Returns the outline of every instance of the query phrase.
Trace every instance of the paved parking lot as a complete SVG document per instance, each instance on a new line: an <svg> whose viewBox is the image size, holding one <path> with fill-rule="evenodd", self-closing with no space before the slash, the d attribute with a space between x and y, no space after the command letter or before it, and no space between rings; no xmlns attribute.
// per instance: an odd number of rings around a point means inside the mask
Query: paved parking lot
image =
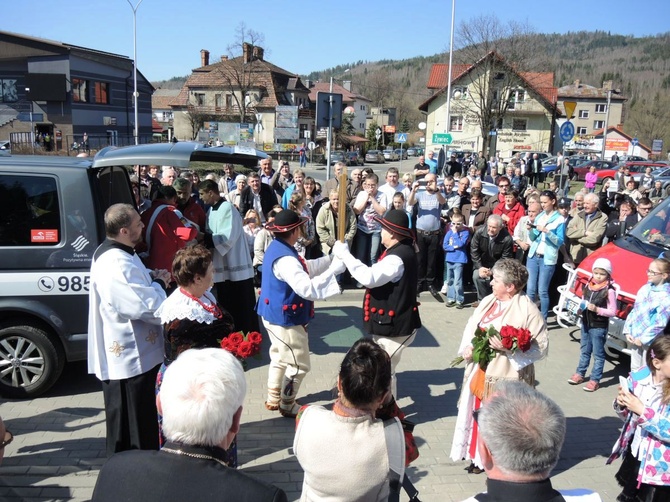
<svg viewBox="0 0 670 502"><path fill-rule="evenodd" d="M85 363L70 364L60 382L45 396L34 400L1 402L0 413L15 436L0 470L0 499L9 501L56 500L89 500L99 468L105 461L102 397L98 381L87 374ZM421 294L421 312L424 325L413 346L405 352L399 370L400 404L417 424L415 432L421 455L407 471L419 490L423 501L459 501L483 489L485 476L465 473L466 462L453 462L448 459L463 368L449 368L471 309L449 309L426 293ZM579 353L578 333L551 325L549 357L537 365L538 388L556 400L565 411L568 423L567 438L554 477L554 485L560 488L586 487L599 491L604 501L614 501L619 490L613 478L619 464L605 467L605 461L617 436L621 424L611 407L620 374L624 374L629 361L606 363L602 389L592 394L582 391L581 386L569 386L565 380L574 373ZM238 446L241 469L282 487L293 501L299 498L303 473L291 452L294 423L263 407L268 356L265 351L263 361L252 360L248 372L249 388ZM330 401L339 363L348 348L359 335L361 290L345 290L344 294L318 304L316 318L310 327L312 369L300 392L302 403L325 403ZM338 446L323 444L324 453Z"/></svg>

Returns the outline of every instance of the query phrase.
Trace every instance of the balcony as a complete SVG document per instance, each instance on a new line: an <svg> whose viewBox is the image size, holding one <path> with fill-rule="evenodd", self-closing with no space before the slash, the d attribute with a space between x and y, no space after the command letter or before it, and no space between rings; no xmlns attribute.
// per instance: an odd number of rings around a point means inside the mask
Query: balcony
<svg viewBox="0 0 670 502"><path fill-rule="evenodd" d="M530 99L519 102L511 102L508 106L508 113L515 113L527 115L530 114L544 114L548 111L540 103L535 100Z"/></svg>

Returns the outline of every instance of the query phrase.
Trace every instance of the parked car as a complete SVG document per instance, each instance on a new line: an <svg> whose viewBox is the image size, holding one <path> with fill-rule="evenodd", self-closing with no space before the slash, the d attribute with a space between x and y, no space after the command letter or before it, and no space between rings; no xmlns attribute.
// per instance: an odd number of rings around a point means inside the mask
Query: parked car
<svg viewBox="0 0 670 502"><path fill-rule="evenodd" d="M648 159L646 159L640 156L630 155L621 155L619 159L619 163L635 162L642 161L648 161Z"/></svg>
<svg viewBox="0 0 670 502"><path fill-rule="evenodd" d="M135 204L129 177L129 167L139 164L163 164L183 168L189 167L190 162L201 161L239 164L255 169L260 158L267 158L266 154L250 148L226 147L205 148L201 143L179 142L141 145L122 148L108 147L99 151L94 158L43 156L0 156L0 191L3 195L0 214L0 281L4 286L0 290L0 395L13 398L35 397L45 392L58 380L66 362L83 360L87 358L88 322L88 294L92 256L99 244L105 239L104 214L108 207L116 203Z"/></svg>
<svg viewBox="0 0 670 502"><path fill-rule="evenodd" d="M332 165L336 163L337 162L345 162L346 164L345 152L341 151L331 151L330 158L330 164ZM327 164L326 155L324 155L320 162L323 166Z"/></svg>
<svg viewBox="0 0 670 502"><path fill-rule="evenodd" d="M362 156L357 152L353 151L349 152L346 152L346 165L349 166L362 166L364 165L364 161Z"/></svg>
<svg viewBox="0 0 670 502"><path fill-rule="evenodd" d="M580 263L576 269L563 265L570 273L565 285L559 287L560 297L558 304L554 309L559 324L564 327L578 326L581 321L578 312L582 290L592 276L591 271L594 261L599 258L605 258L611 261L617 294L617 313L609 321L606 345L607 352L613 355L617 352L630 354L630 347L623 334L623 326L626 318L632 309L638 290L648 281L646 272L651 261L663 253L667 256L670 252L670 197L662 201L626 235L596 250Z"/></svg>
<svg viewBox="0 0 670 502"><path fill-rule="evenodd" d="M388 149L383 151L383 155L385 160L392 161L396 161L400 160L399 154L394 150Z"/></svg>
<svg viewBox="0 0 670 502"><path fill-rule="evenodd" d="M420 147L411 147L407 149L407 153L408 155L409 156L417 157L424 154L424 149Z"/></svg>
<svg viewBox="0 0 670 502"><path fill-rule="evenodd" d="M398 159L405 160L408 158L408 154L406 149L396 149L395 152L399 157L400 158Z"/></svg>
<svg viewBox="0 0 670 502"><path fill-rule="evenodd" d="M365 162L378 163L385 163L385 158L382 152L378 150L370 150L366 153L365 158Z"/></svg>
<svg viewBox="0 0 670 502"><path fill-rule="evenodd" d="M622 164L620 164L611 169L605 169L597 171L596 173L598 176L598 183L603 183L610 180L614 179L620 168ZM651 165L656 167L663 166L661 165L655 165L649 162L628 162L623 164L625 168L628 167L631 173L638 173L643 174L647 166Z"/></svg>
<svg viewBox="0 0 670 502"><path fill-rule="evenodd" d="M590 160L589 156L585 155L573 155L573 156L564 157L570 160L569 164L573 169ZM543 166L544 171L546 176L550 178L554 176L558 166L557 165L555 160L553 164L548 164Z"/></svg>
<svg viewBox="0 0 670 502"><path fill-rule="evenodd" d="M670 186L670 166L664 166L666 167L657 168L651 173L654 178L654 181L661 181L663 190L667 190ZM634 180L638 186L644 173L640 172L633 175Z"/></svg>
<svg viewBox="0 0 670 502"><path fill-rule="evenodd" d="M595 160L584 163L573 169L573 180L584 181L587 173L593 165L596 169L596 173L601 170L616 169L616 164L610 161Z"/></svg>

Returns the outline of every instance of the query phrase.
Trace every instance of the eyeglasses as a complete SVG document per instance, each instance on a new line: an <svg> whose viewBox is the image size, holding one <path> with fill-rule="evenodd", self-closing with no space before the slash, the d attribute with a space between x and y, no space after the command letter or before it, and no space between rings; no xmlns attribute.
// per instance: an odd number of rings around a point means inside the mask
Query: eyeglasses
<svg viewBox="0 0 670 502"><path fill-rule="evenodd" d="M653 271L650 269L646 271L647 275L649 275L653 277L663 274L660 272Z"/></svg>
<svg viewBox="0 0 670 502"><path fill-rule="evenodd" d="M464 224L461 222L453 222L452 225L457 226L461 226Z"/></svg>
<svg viewBox="0 0 670 502"><path fill-rule="evenodd" d="M508 184L501 184L497 186L500 188L505 188L511 186Z"/></svg>
<svg viewBox="0 0 670 502"><path fill-rule="evenodd" d="M5 433L4 437L2 442L0 442L0 450L4 449L7 445L11 444L14 438L13 434L8 430L6 430Z"/></svg>

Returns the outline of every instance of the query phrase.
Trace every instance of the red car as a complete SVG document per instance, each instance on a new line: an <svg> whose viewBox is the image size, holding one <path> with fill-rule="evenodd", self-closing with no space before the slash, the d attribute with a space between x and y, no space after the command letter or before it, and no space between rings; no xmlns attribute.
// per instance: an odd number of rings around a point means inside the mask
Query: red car
<svg viewBox="0 0 670 502"><path fill-rule="evenodd" d="M637 161L635 162L628 162L624 164L624 167L628 167L631 174L640 173L644 173L647 167L652 167L652 169L656 169L660 167L667 167L667 164L650 162L651 161ZM613 169L604 169L595 172L598 176L598 183L602 183L614 179L618 171L618 167Z"/></svg>
<svg viewBox="0 0 670 502"><path fill-rule="evenodd" d="M583 288L590 278L593 262L599 258L606 258L611 262L613 269L613 277L617 291L617 314L610 319L607 336L606 347L607 352L612 355L614 351L630 353L628 344L623 333L623 328L626 317L632 309L638 291L647 281L646 272L651 261L659 256L670 257L670 198L666 198L660 203L625 236L607 244L593 252L574 269L564 265L570 272L567 283L557 289L561 293L558 305L553 309L557 316L557 322L564 327L571 327L579 324L580 320L578 313Z"/></svg>
<svg viewBox="0 0 670 502"><path fill-rule="evenodd" d="M597 172L601 170L616 170L616 164L610 161L594 160L582 164L572 170L574 171L573 180L585 181L585 175L589 172L591 167L595 166Z"/></svg>

